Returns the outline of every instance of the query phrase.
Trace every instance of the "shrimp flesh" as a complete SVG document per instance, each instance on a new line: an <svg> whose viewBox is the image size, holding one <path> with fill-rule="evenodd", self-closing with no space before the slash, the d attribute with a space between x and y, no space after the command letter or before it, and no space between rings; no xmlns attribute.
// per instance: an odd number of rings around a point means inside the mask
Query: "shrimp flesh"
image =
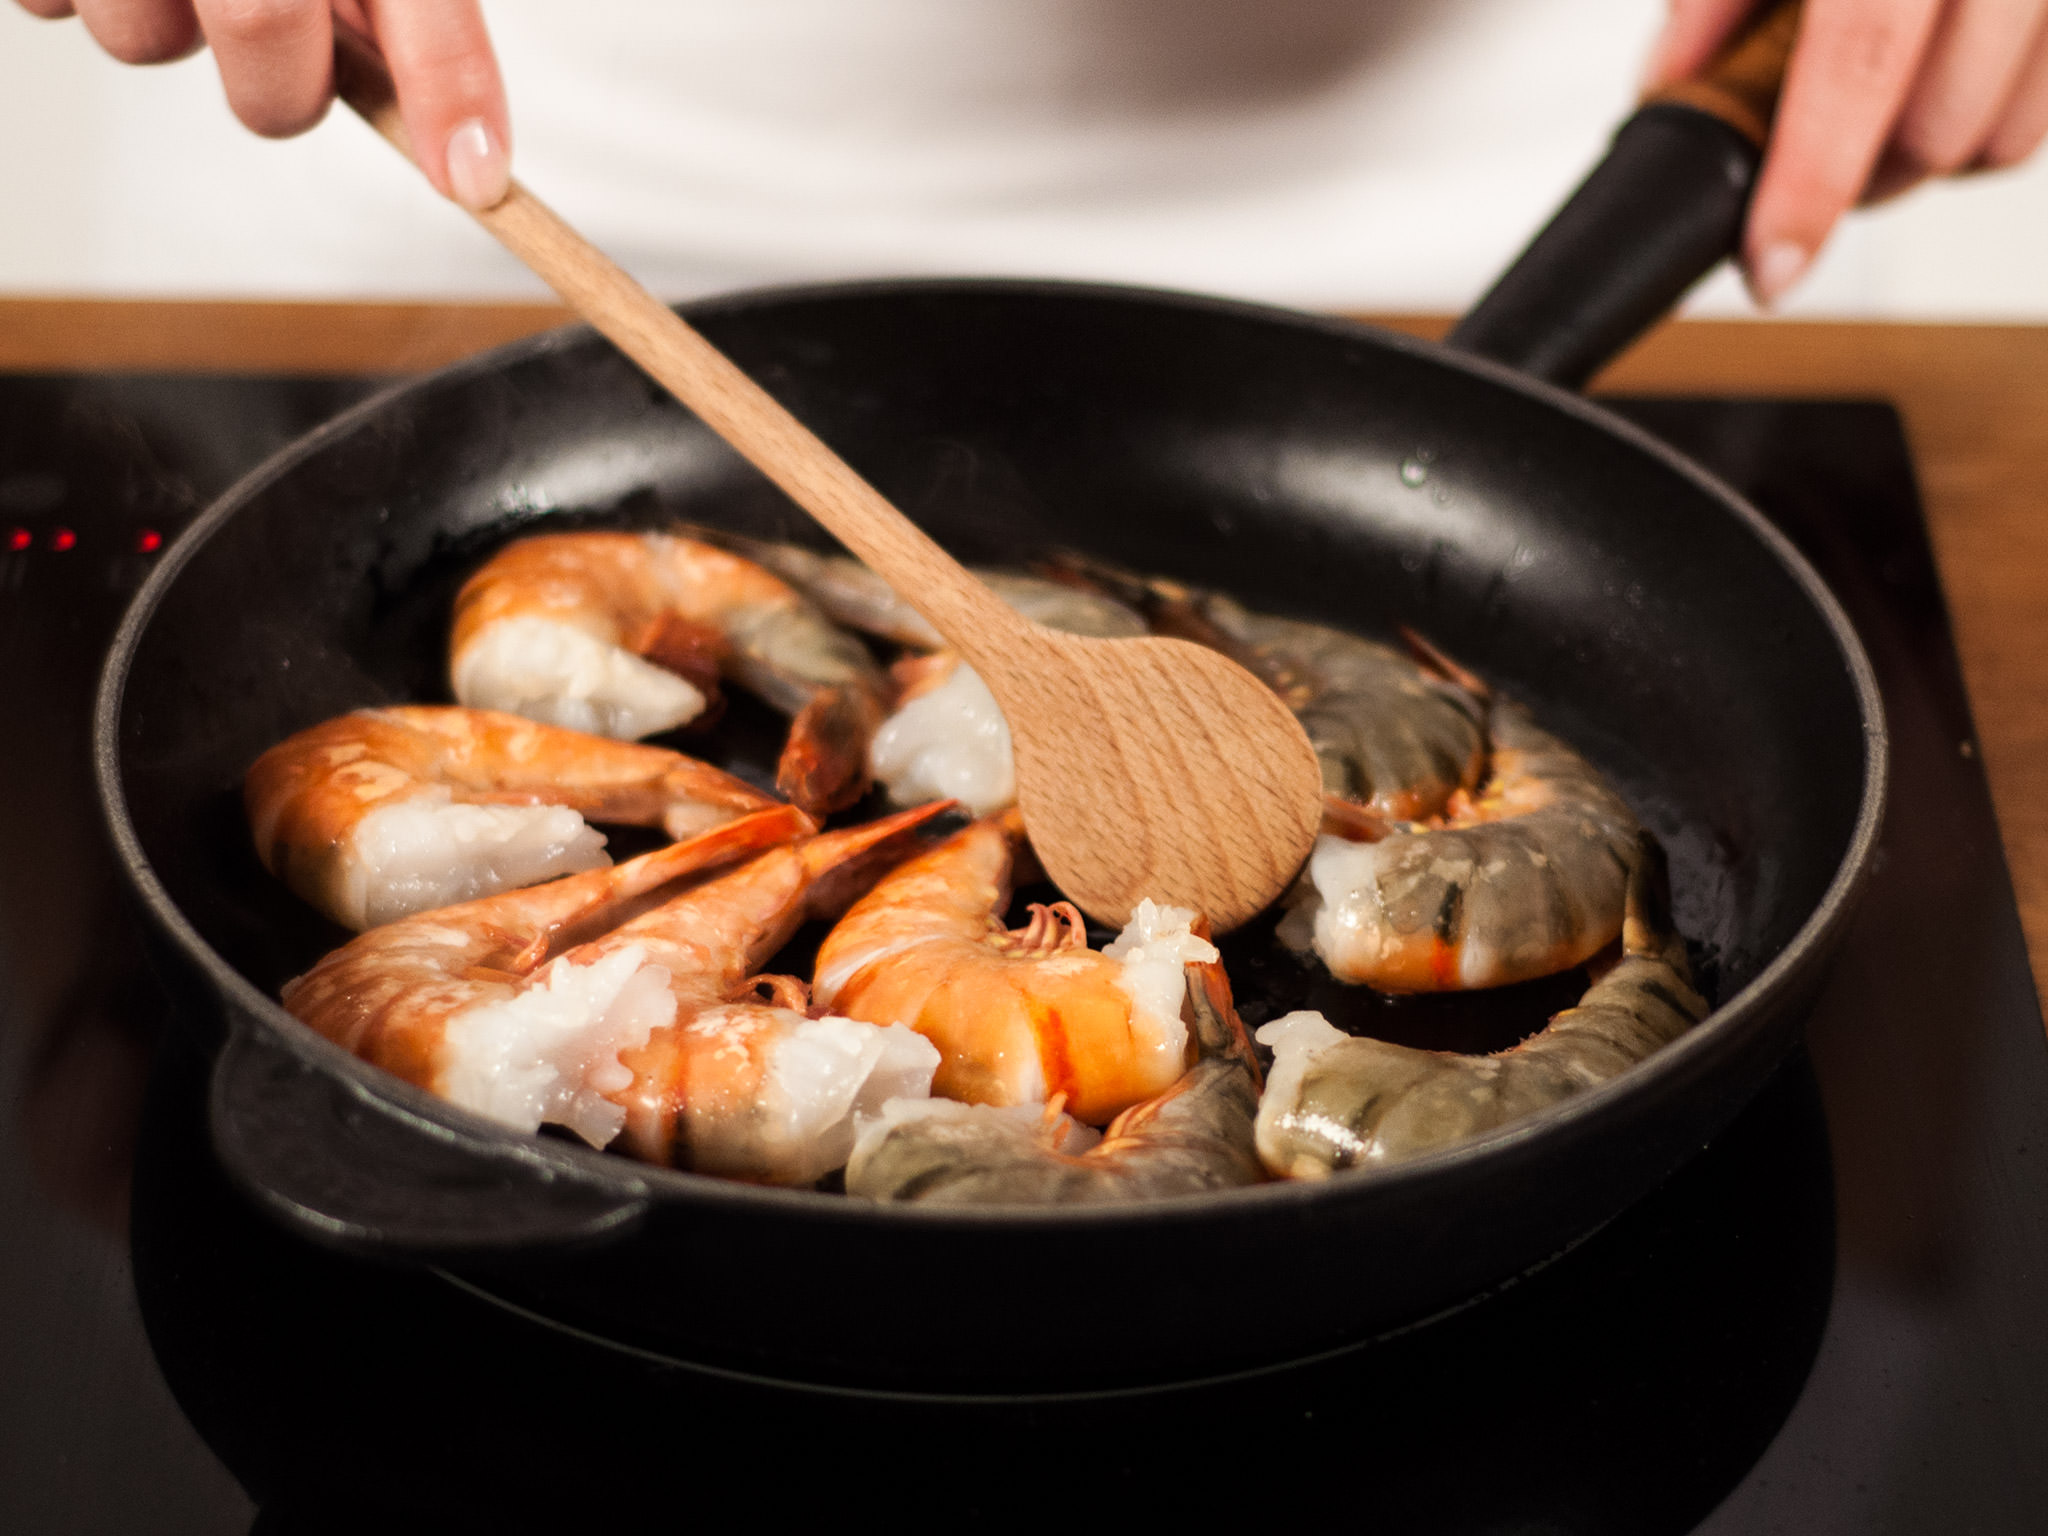
<svg viewBox="0 0 2048 1536"><path fill-rule="evenodd" d="M1034 907L1027 926L1010 932L1002 926L1024 840L1021 818L1014 810L973 824L884 878L828 934L818 953L813 995L839 1013L879 1023L904 1022L934 1042L942 1057L933 1092L949 1098L994 1105L1039 1104L1060 1093L1074 1117L1098 1127L1128 1107L1162 1093L1182 1077L1189 1064L1190 1039L1182 1016L1187 963L1216 961L1217 950L1189 930L1195 914L1142 901L1122 937L1102 952L1088 950L1082 918L1068 903Z"/></svg>
<svg viewBox="0 0 2048 1536"><path fill-rule="evenodd" d="M608 864L604 839L586 820L661 827L678 839L775 804L773 798L718 770L674 751L606 739L505 714L461 707L401 706L356 711L301 731L265 752L247 773L243 795L258 854L265 867L324 914L357 931L421 911Z"/></svg>
<svg viewBox="0 0 2048 1536"><path fill-rule="evenodd" d="M803 834L809 823L795 808L778 806L620 864L407 917L363 933L284 986L282 999L288 1012L346 1050L455 1103L529 1131L545 1121L566 1124L597 1146L612 1138L625 1115L601 1093L608 1075L617 1076L616 1052L673 1014L663 975L641 978L638 960L591 966L549 956L578 935L607 926L670 884Z"/></svg>
<svg viewBox="0 0 2048 1536"><path fill-rule="evenodd" d="M956 799L977 815L991 815L1016 803L1013 745L1008 724L986 682L956 653L944 649L904 658L891 670L898 689L891 714L876 731L869 752L870 769L895 804L908 805L937 798ZM1052 629L1092 638L1121 638L1145 633L1145 622L1136 612L1113 599L1058 582L1015 573L984 571L981 579L1024 617ZM889 593L903 613L918 617Z"/></svg>
<svg viewBox="0 0 2048 1536"><path fill-rule="evenodd" d="M459 700L622 738L637 738L687 722L705 708L713 674L725 676L794 719L778 768L777 788L807 811L821 815L854 802L865 790L867 744L884 712L888 682L864 647L779 578L751 561L701 541L655 533L589 532L538 535L511 543L468 580L457 598L450 656L451 683Z"/></svg>
<svg viewBox="0 0 2048 1536"><path fill-rule="evenodd" d="M1278 936L1296 950L1314 949L1337 978L1389 992L1423 992L1491 987L1556 973L1580 964L1612 942L1622 927L1625 886L1640 829L1631 811L1588 762L1511 703L1500 700L1493 708L1491 776L1478 798L1457 797L1440 826L1396 825L1374 842L1324 834L1318 840Z"/></svg>
<svg viewBox="0 0 2048 1536"><path fill-rule="evenodd" d="M797 546L721 537L789 581L838 622L925 654L908 657L894 668L897 691L892 712L876 731L869 752L870 771L896 805L912 805L935 799L956 799L977 815L990 815L1014 803L1016 797L1012 743L1007 723L986 683L884 579L851 557L825 555ZM1147 633L1141 614L1113 597L1072 583L1002 570L978 569L975 575L1022 616L1056 630L1093 638L1120 638Z"/></svg>
<svg viewBox="0 0 2048 1536"><path fill-rule="evenodd" d="M1164 1093L1120 1113L1098 1141L1058 1107L967 1105L940 1099L893 1099L861 1124L846 1173L847 1193L879 1200L944 1205L1115 1203L1247 1185L1263 1179L1253 1129L1259 1098L1256 1064L1219 962L1188 965L1188 1009L1200 1051L1196 1065Z"/></svg>
<svg viewBox="0 0 2048 1536"><path fill-rule="evenodd" d="M1317 753L1327 793L1363 805L1379 816L1397 820L1420 819L1440 813L1458 791L1475 788L1485 765L1487 698L1485 686L1410 634L1412 655L1330 626L1254 613L1227 597L1158 578L1139 578L1075 556L1062 556L1061 565L1076 580L1096 584L1143 608L1154 631L1194 641L1226 653L1273 688L1300 720Z"/></svg>
<svg viewBox="0 0 2048 1536"><path fill-rule="evenodd" d="M1543 1030L1504 1053L1476 1056L1419 1050L1340 1033L1315 1012L1293 1013L1260 1028L1257 1039L1274 1050L1274 1063L1257 1118L1257 1146L1265 1167L1277 1176L1319 1178L1343 1167L1396 1163L1507 1123L1612 1077L1683 1033L1708 1013L1708 1003L1693 988L1684 945L1671 928L1661 852L1646 834L1640 842L1628 881L1622 957L1592 984L1577 1006L1555 1015Z"/></svg>
<svg viewBox="0 0 2048 1536"><path fill-rule="evenodd" d="M676 1017L619 1057L632 1082L613 1096L625 1113L621 1149L644 1160L756 1181L807 1183L842 1165L853 1146L855 1115L875 1113L885 1099L928 1094L939 1053L911 1030L891 1022L813 1015L807 988L798 978L755 974L803 921L837 915L927 820L951 808L941 803L774 849L624 924L592 948L641 950L667 974Z"/></svg>
<svg viewBox="0 0 2048 1536"><path fill-rule="evenodd" d="M806 1182L842 1163L853 1142L853 1115L890 1098L927 1092L937 1053L910 1032L804 1014L801 983L748 975L810 914L833 910L928 811L788 843L807 824L794 808L779 807L609 869L416 917L361 936L284 989L288 1010L343 1047L464 1107L524 1130L559 1122L600 1148L623 1137L622 1149L655 1160L759 1181ZM681 877L751 854L745 865L658 901Z"/></svg>

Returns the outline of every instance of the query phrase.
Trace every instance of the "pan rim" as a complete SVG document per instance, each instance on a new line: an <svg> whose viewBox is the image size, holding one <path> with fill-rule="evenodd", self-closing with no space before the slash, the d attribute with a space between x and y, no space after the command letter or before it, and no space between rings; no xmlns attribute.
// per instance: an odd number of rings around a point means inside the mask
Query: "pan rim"
<svg viewBox="0 0 2048 1536"><path fill-rule="evenodd" d="M1564 1140L1627 1095L1714 1052L1827 946L1871 870L1889 783L1888 732L1874 668L1838 600L1790 540L1729 485L1648 432L1593 401L1490 360L1358 321L1250 301L1145 286L1025 277L925 277L757 287L676 306L691 318L866 297L967 294L1099 300L1237 317L1392 348L1539 401L1621 440L1691 483L1737 519L1791 577L1823 621L1847 670L1863 722L1864 770L1856 817L1830 884L1790 940L1747 984L1687 1033L1606 1082L1484 1133L1391 1165L1347 1169L1320 1181L1291 1180L1111 1205L942 1208L878 1203L810 1190L760 1186L633 1162L613 1154L519 1132L447 1102L350 1055L295 1019L221 957L176 907L146 856L130 815L121 774L119 729L128 676L148 624L185 565L241 508L304 460L414 393L446 388L549 352L605 343L586 325L568 324L387 385L248 471L199 515L165 552L125 611L102 666L93 711L93 769L101 813L124 874L156 922L231 1004L230 1030L256 1025L295 1056L310 1056L362 1093L505 1157L543 1163L555 1178L638 1200L654 1197L773 1210L831 1221L984 1230L1096 1224L1181 1223L1242 1210L1314 1209L1325 1202L1410 1191L1464 1179L1473 1165L1512 1156L1527 1142Z"/></svg>

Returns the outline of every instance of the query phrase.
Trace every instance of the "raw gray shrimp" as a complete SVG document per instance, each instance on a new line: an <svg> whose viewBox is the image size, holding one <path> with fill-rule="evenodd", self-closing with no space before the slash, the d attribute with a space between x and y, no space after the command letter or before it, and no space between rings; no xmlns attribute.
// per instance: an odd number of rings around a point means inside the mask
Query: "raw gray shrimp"
<svg viewBox="0 0 2048 1536"><path fill-rule="evenodd" d="M782 580L746 559L706 543L657 533L582 532L539 535L513 542L473 575L458 594L450 654L450 679L458 700L619 738L637 738L687 722L704 710L719 675L727 676L794 719L778 769L777 788L807 811L820 815L851 803L867 788L867 743L884 712L889 684L864 647Z"/></svg>
<svg viewBox="0 0 2048 1536"><path fill-rule="evenodd" d="M1257 1119L1257 1146L1265 1167L1277 1176L1317 1178L1341 1168L1398 1162L1507 1123L1616 1075L1683 1033L1707 1014L1708 1004L1693 988L1683 943L1670 926L1662 855L1646 834L1640 839L1628 881L1622 957L1590 986L1577 1006L1555 1015L1543 1030L1509 1050L1483 1057L1424 1051L1340 1033L1317 1013L1294 1013L1260 1028L1257 1039L1275 1051L1274 1064Z"/></svg>
<svg viewBox="0 0 2048 1536"><path fill-rule="evenodd" d="M1260 1182L1263 1175L1252 1136L1259 1095L1256 1068L1219 962L1188 965L1187 1009L1201 1054L1197 1063L1163 1094L1123 1111L1098 1141L1054 1103L1003 1108L939 1100L891 1100L861 1128L847 1171L847 1193L879 1200L946 1205L1103 1204L1187 1194Z"/></svg>
<svg viewBox="0 0 2048 1536"><path fill-rule="evenodd" d="M824 554L801 546L754 540L721 532L706 532L703 536L737 551L784 579L838 623L915 650L938 651L947 648L944 639L876 573L850 556ZM1026 618L1064 632L1095 638L1123 638L1147 633L1143 616L1116 598L1072 583L998 568L976 567L973 574Z"/></svg>
<svg viewBox="0 0 2048 1536"><path fill-rule="evenodd" d="M1143 608L1155 631L1195 641L1228 654L1274 689L1300 720L1319 756L1326 793L1359 804L1385 819L1414 820L1438 814L1456 793L1476 786L1485 762L1487 689L1411 635L1412 655L1330 626L1254 613L1228 597L1159 578L1140 578L1072 555L1059 562L1076 580L1091 583Z"/></svg>
<svg viewBox="0 0 2048 1536"><path fill-rule="evenodd" d="M897 805L939 798L957 799L978 815L991 815L1015 802L1014 766L1008 726L986 684L882 578L850 557L821 554L798 546L766 543L716 535L800 589L836 621L922 653L905 658L893 669L897 690L891 714L876 731L868 754L871 771ZM1137 612L1110 596L1066 582L1001 570L978 569L976 575L1024 617L1061 631L1094 638L1117 638L1145 634L1147 624Z"/></svg>
<svg viewBox="0 0 2048 1536"><path fill-rule="evenodd" d="M1497 700L1491 716L1492 772L1480 795L1455 797L1441 826L1352 827L1384 833L1372 842L1325 834L1317 842L1279 935L1295 949L1314 949L1336 977L1394 993L1484 988L1556 973L1581 963L1612 942L1622 926L1624 889L1640 829L1632 813L1592 766L1512 703Z"/></svg>

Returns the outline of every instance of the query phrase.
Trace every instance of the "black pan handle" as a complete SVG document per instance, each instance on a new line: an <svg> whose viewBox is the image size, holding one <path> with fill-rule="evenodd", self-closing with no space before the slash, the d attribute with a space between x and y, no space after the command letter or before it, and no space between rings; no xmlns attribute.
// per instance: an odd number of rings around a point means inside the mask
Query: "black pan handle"
<svg viewBox="0 0 2048 1536"><path fill-rule="evenodd" d="M238 1022L214 1065L209 1106L213 1142L224 1167L264 1206L309 1237L354 1251L412 1260L475 1258L500 1250L578 1245L624 1232L638 1223L650 1204L645 1185L633 1177L579 1178L550 1158L543 1144L521 1145L519 1138L464 1135L376 1096L336 1072L300 1058L264 1029Z"/></svg>
<svg viewBox="0 0 2048 1536"><path fill-rule="evenodd" d="M1621 126L1603 160L1447 339L1449 345L1568 387L1579 388L1606 362L1673 306L1690 286L1736 249L1802 10L1800 0L1767 4L1700 75L1658 93Z"/></svg>

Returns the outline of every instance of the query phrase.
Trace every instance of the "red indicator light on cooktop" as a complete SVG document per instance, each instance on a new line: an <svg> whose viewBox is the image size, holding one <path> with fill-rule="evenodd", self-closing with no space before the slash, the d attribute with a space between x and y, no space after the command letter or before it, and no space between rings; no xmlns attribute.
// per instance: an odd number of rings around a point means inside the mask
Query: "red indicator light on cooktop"
<svg viewBox="0 0 2048 1536"><path fill-rule="evenodd" d="M78 540L74 531L68 528L59 527L53 530L50 536L49 544L51 549L59 552L71 550Z"/></svg>
<svg viewBox="0 0 2048 1536"><path fill-rule="evenodd" d="M138 532L135 546L138 553L148 554L156 552L163 543L162 535L155 529L144 529Z"/></svg>
<svg viewBox="0 0 2048 1536"><path fill-rule="evenodd" d="M28 529L16 527L8 531L6 546L10 552L19 552L27 550L32 545L32 535Z"/></svg>

